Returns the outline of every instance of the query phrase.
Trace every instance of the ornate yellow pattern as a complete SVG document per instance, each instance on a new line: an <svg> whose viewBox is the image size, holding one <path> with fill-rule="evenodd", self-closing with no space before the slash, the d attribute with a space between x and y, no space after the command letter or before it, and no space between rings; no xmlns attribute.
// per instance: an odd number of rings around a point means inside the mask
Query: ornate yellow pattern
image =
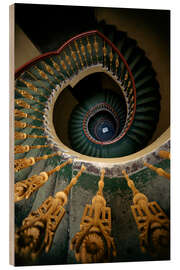
<svg viewBox="0 0 180 270"><path fill-rule="evenodd" d="M107 49L104 41L104 47L102 48L103 52L104 60L104 67L106 65L106 61Z"/></svg>
<svg viewBox="0 0 180 270"><path fill-rule="evenodd" d="M38 88L36 87L31 83L22 79L23 78L19 78L19 82L20 81L26 85L29 89L37 93L38 92Z"/></svg>
<svg viewBox="0 0 180 270"><path fill-rule="evenodd" d="M61 170L62 168L68 164L72 163L72 159L69 159L52 170L47 172L42 172L38 175L34 175L25 180L17 182L15 185L15 202L17 202L23 199L28 199L32 194L34 192L47 182L50 175Z"/></svg>
<svg viewBox="0 0 180 270"><path fill-rule="evenodd" d="M77 41L74 42L77 53L79 57L80 62L83 69L84 66L81 56L80 52Z"/></svg>
<svg viewBox="0 0 180 270"><path fill-rule="evenodd" d="M28 118L28 114L21 111L17 109L14 110L15 117L17 117Z"/></svg>
<svg viewBox="0 0 180 270"><path fill-rule="evenodd" d="M159 151L158 155L162 158L166 159L170 159L170 153L168 151L162 150L160 151Z"/></svg>
<svg viewBox="0 0 180 270"><path fill-rule="evenodd" d="M119 57L117 55L115 62L116 71L116 75L118 75L119 61Z"/></svg>
<svg viewBox="0 0 180 270"><path fill-rule="evenodd" d="M24 100L20 99L15 99L15 102L17 105L27 109L30 109L30 104L26 103Z"/></svg>
<svg viewBox="0 0 180 270"><path fill-rule="evenodd" d="M27 91L16 88L14 89L19 92L23 97L29 99L29 100L33 100L42 105L45 106L44 103L43 103L39 100L37 99L33 96L27 92Z"/></svg>
<svg viewBox="0 0 180 270"><path fill-rule="evenodd" d="M127 87L128 85L128 89L131 85L131 81L129 79L128 83Z"/></svg>
<svg viewBox="0 0 180 270"><path fill-rule="evenodd" d="M56 77L54 72L50 65L49 65L43 61L42 62L45 67L45 68L49 74L53 76L59 83L61 81Z"/></svg>
<svg viewBox="0 0 180 270"><path fill-rule="evenodd" d="M49 78L45 72L36 66L33 67L38 71L38 72L41 77L49 82L52 87L55 88L56 86Z"/></svg>
<svg viewBox="0 0 180 270"><path fill-rule="evenodd" d="M83 56L86 63L86 66L88 66L88 64L86 54L85 47L82 42L82 40L80 40L80 48Z"/></svg>
<svg viewBox="0 0 180 270"><path fill-rule="evenodd" d="M28 71L25 71L28 75L32 77L33 79L39 83L40 83L41 87L46 90L50 93L52 91L46 87L44 82L43 81L38 79L36 76L37 75L34 75L31 71L27 70ZM45 94L44 97L46 97Z"/></svg>
<svg viewBox="0 0 180 270"><path fill-rule="evenodd" d="M87 36L87 46L86 44L87 48L87 49L91 59L91 63L93 64L92 52L92 48L88 38Z"/></svg>
<svg viewBox="0 0 180 270"><path fill-rule="evenodd" d="M19 77L19 81L23 82L26 86L27 87L31 90L46 98L48 97L42 93L43 92L38 91L38 88L32 84L32 81L31 83L26 81L20 78ZM26 71L26 73L30 75L33 79L37 80L37 79L30 71Z"/></svg>
<svg viewBox="0 0 180 270"><path fill-rule="evenodd" d="M28 125L24 122L19 121L15 121L15 129L17 127L18 128L22 128L22 129L26 127Z"/></svg>
<svg viewBox="0 0 180 270"><path fill-rule="evenodd" d="M33 129L39 129L44 130L44 128L43 127L39 127L37 126L31 125L27 123L19 121L16 120L15 123L15 129L17 127L18 128L22 128L23 129L27 127L29 127Z"/></svg>
<svg viewBox="0 0 180 270"><path fill-rule="evenodd" d="M38 112L42 114L42 111L40 111L36 108L34 108L29 104L23 100L21 99L15 99L15 102L17 105L26 109L32 109L34 111Z"/></svg>
<svg viewBox="0 0 180 270"><path fill-rule="evenodd" d="M144 162L144 165L150 169L154 171L160 176L162 176L168 179L169 181L170 179L170 174L166 172L161 168L158 168L146 162Z"/></svg>
<svg viewBox="0 0 180 270"><path fill-rule="evenodd" d="M17 159L14 161L15 172L17 172L25 168L27 168L34 165L35 163L35 159L32 157L29 158Z"/></svg>
<svg viewBox="0 0 180 270"><path fill-rule="evenodd" d="M61 152L57 152L52 154L46 155L45 155L38 157L33 157L27 158L17 159L14 161L15 171L16 172L17 172L25 168L27 168L33 165L37 162L41 160L45 160L49 158L53 157L57 155L61 155Z"/></svg>
<svg viewBox="0 0 180 270"><path fill-rule="evenodd" d="M74 71L71 61L70 57L65 53L67 52L64 52L65 59L69 67L71 68L72 72L74 72Z"/></svg>
<svg viewBox="0 0 180 270"><path fill-rule="evenodd" d="M112 66L113 56L114 56L112 52L112 48L109 55L110 61L110 70L112 70Z"/></svg>
<svg viewBox="0 0 180 270"><path fill-rule="evenodd" d="M128 79L128 73L127 71L124 77L124 80L127 81Z"/></svg>
<svg viewBox="0 0 180 270"><path fill-rule="evenodd" d="M69 50L70 48L71 55L76 65L77 69L80 69L79 66L76 56L76 55L75 51L73 51L71 46L69 44Z"/></svg>
<svg viewBox="0 0 180 270"><path fill-rule="evenodd" d="M14 152L15 154L20 153L25 153L30 151L30 146L28 145L16 145L14 148Z"/></svg>
<svg viewBox="0 0 180 270"><path fill-rule="evenodd" d="M20 153L24 153L28 152L33 149L39 149L43 148L52 147L52 145L50 144L48 145L16 145L14 148L14 152L15 154Z"/></svg>
<svg viewBox="0 0 180 270"><path fill-rule="evenodd" d="M60 60L60 63L63 69L67 74L70 78L70 75L67 67L63 59L62 59L58 56Z"/></svg>
<svg viewBox="0 0 180 270"><path fill-rule="evenodd" d="M15 132L15 140L23 140L27 138L47 138L47 136L45 135L34 135L36 134L32 135L20 132Z"/></svg>
<svg viewBox="0 0 180 270"><path fill-rule="evenodd" d="M93 44L96 54L97 64L98 62L98 53L99 45L96 39L96 35L94 38L94 43Z"/></svg>
<svg viewBox="0 0 180 270"><path fill-rule="evenodd" d="M14 114L15 112L15 117L25 118L29 118L35 120L37 120L43 122L43 120L36 117L32 115L30 115L21 111L17 109L15 109Z"/></svg>
<svg viewBox="0 0 180 270"><path fill-rule="evenodd" d="M64 74L60 72L60 68L59 64L58 64L54 61L52 57L50 57L51 63L52 61L53 66L57 71L61 77L63 77L64 80L65 78Z"/></svg>
<svg viewBox="0 0 180 270"><path fill-rule="evenodd" d="M147 197L142 193L139 192L135 187L134 183L128 176L124 169L122 172L124 176L127 181L128 186L129 186L133 193L133 201L134 205L131 206L132 213L137 224L138 229L140 232L140 245L142 252L149 252L153 256L159 257L160 256L165 256L169 251L169 234L170 224L169 219L157 203L158 202L149 202Z"/></svg>
<svg viewBox="0 0 180 270"><path fill-rule="evenodd" d="M99 184L98 182L99 189L97 193L92 200L92 205L86 205L81 222L80 227L80 231L72 239L70 248L75 251L75 256L77 261L84 263L88 263L107 262L113 257L111 256L116 256L116 250L113 238L110 237L111 229L111 209L108 207L106 207L106 202L103 196L104 178L105 171L106 170L102 169Z"/></svg>
<svg viewBox="0 0 180 270"><path fill-rule="evenodd" d="M46 253L50 250L54 235L58 226L62 219L65 213L64 205L68 202L68 196L69 192L73 185L75 185L78 179L86 168L82 165L81 169L75 177L71 181L69 185L62 191L57 192L54 197L50 196L47 200L45 200L42 204L37 210L30 213L28 217L23 220L22 227L16 231L15 240L15 251L19 256L24 257L28 257L29 260L33 260L37 258L40 253L41 253L44 249ZM27 244L24 247L22 244L22 242ZM43 175L44 179L48 177Z"/></svg>

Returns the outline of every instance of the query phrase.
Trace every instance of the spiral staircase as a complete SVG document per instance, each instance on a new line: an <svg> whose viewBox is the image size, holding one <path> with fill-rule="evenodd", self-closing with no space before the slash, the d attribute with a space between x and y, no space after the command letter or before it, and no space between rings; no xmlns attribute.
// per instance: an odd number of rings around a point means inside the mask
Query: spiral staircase
<svg viewBox="0 0 180 270"><path fill-rule="evenodd" d="M37 213L36 211L44 201L66 187L81 168L82 164L87 168L82 174L76 185L71 189L65 215L55 230L52 245L48 252L43 252L32 262L16 253L16 265L78 263L77 258L69 247L71 240L79 230L79 226L85 205L90 202L98 189L98 183L102 168L105 168L104 181L104 197L112 212L112 233L116 248L116 256L111 256L110 261L131 261L165 259L169 259L169 251L154 258L151 253L145 253L140 249L138 237L139 233L131 212L132 200L133 196L122 171L126 171L140 191L145 193L148 198L159 203L164 212L169 216L169 200L160 199L164 192L168 193L169 187L169 181L144 165L144 161L169 172L169 160L158 156L160 150L170 151L170 144L167 132L148 146L158 123L160 108L160 95L158 82L150 61L138 46L136 41L128 37L126 33L119 31L113 26L100 23L97 29L82 33L73 37L62 45L57 51L46 53L34 59L16 71L14 100L15 104L15 143L14 147L15 161L15 218L16 230L21 227L23 222L31 212ZM28 194L26 189L28 185L26 179L32 187ZM33 177L39 181L33 183ZM65 125L61 119L65 119Z"/></svg>

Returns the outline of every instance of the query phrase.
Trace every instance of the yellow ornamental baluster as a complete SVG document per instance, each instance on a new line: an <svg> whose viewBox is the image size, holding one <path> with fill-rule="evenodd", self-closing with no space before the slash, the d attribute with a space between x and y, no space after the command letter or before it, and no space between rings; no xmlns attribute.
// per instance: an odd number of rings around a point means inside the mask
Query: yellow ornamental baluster
<svg viewBox="0 0 180 270"><path fill-rule="evenodd" d="M30 107L30 104L27 103L23 100L19 99L15 99L15 102L17 105L27 109L30 109L31 105Z"/></svg>
<svg viewBox="0 0 180 270"><path fill-rule="evenodd" d="M128 73L127 71L124 77L124 80L127 81L128 77Z"/></svg>
<svg viewBox="0 0 180 270"><path fill-rule="evenodd" d="M48 73L50 73L53 77L55 75L53 69L47 64L43 61L42 62L46 69Z"/></svg>
<svg viewBox="0 0 180 270"><path fill-rule="evenodd" d="M37 121L43 122L43 120L38 118L34 116L23 112L17 109L14 110L15 116L16 117L25 118L29 118L35 120L39 120Z"/></svg>
<svg viewBox="0 0 180 270"><path fill-rule="evenodd" d="M120 57L117 56L115 61L116 71L116 76L118 72L119 63L119 59L118 58Z"/></svg>
<svg viewBox="0 0 180 270"><path fill-rule="evenodd" d="M86 44L87 48L87 49L91 59L91 63L93 64L92 51L91 45L89 41L89 39L87 36L87 46Z"/></svg>
<svg viewBox="0 0 180 270"><path fill-rule="evenodd" d="M46 89L50 94L51 92L51 90L46 87L43 81L37 78L31 71L28 70L24 71L36 81L40 84L41 84L42 88ZM33 67L36 69L36 66ZM46 98L48 97L46 96L45 96Z"/></svg>
<svg viewBox="0 0 180 270"><path fill-rule="evenodd" d="M166 257L169 253L169 235L170 223L168 218L159 205L155 201L149 202L147 197L142 193L139 192L135 187L134 183L128 176L124 170L122 172L125 178L129 187L133 193L133 201L134 205L131 206L131 210L139 231L140 233L140 247L143 252L149 252L152 256L159 257Z"/></svg>
<svg viewBox="0 0 180 270"><path fill-rule="evenodd" d="M168 151L162 150L160 151L159 151L158 155L162 158L166 159L170 159L170 153Z"/></svg>
<svg viewBox="0 0 180 270"><path fill-rule="evenodd" d="M111 51L109 55L110 61L110 70L112 70L112 65L113 57L112 48Z"/></svg>
<svg viewBox="0 0 180 270"><path fill-rule="evenodd" d="M46 138L49 136L43 135L32 135L20 132L15 132L15 140L22 140L28 138Z"/></svg>
<svg viewBox="0 0 180 270"><path fill-rule="evenodd" d="M37 126L31 125L27 123L26 126L33 129L39 129L44 130L45 128ZM49 136L44 136L47 137Z"/></svg>
<svg viewBox="0 0 180 270"><path fill-rule="evenodd" d="M58 152L51 154L38 157L33 157L27 158L17 159L14 161L15 171L16 172L17 172L25 168L27 168L34 165L37 162L41 160L45 160L53 157L57 155L61 155L61 152Z"/></svg>
<svg viewBox="0 0 180 270"><path fill-rule="evenodd" d="M113 239L110 235L111 231L111 209L108 207L106 207L106 201L103 196L104 178L105 171L106 170L102 169L99 184L98 182L99 189L97 193L92 200L92 205L86 205L81 222L80 227L80 232L76 233L71 242L71 249L75 251L76 260L82 263L88 263L107 262L111 260L112 256L116 256L116 250Z"/></svg>
<svg viewBox="0 0 180 270"><path fill-rule="evenodd" d="M17 172L25 168L27 168L34 165L35 163L35 159L32 157L29 158L17 159L14 161L15 172Z"/></svg>
<svg viewBox="0 0 180 270"><path fill-rule="evenodd" d="M26 109L31 109L36 112L38 112L42 114L44 112L37 110L39 109L34 108L29 104L27 103L23 100L19 99L15 99L15 102L17 105Z"/></svg>
<svg viewBox="0 0 180 270"><path fill-rule="evenodd" d="M67 55L65 51L64 52L65 59L70 68L71 68L72 72L74 72L74 71L71 61L70 57Z"/></svg>
<svg viewBox="0 0 180 270"><path fill-rule="evenodd" d="M20 117L27 118L28 117L27 113L25 113L17 109L16 108L14 112L15 116L16 117Z"/></svg>
<svg viewBox="0 0 180 270"><path fill-rule="evenodd" d="M32 176L25 180L17 182L15 185L15 202L17 202L23 199L28 199L32 194L34 192L37 190L48 181L49 176L54 173L59 171L68 164L72 163L72 159L69 159L52 170L47 172L42 172L38 175L36 175Z"/></svg>
<svg viewBox="0 0 180 270"><path fill-rule="evenodd" d="M46 69L49 74L53 76L56 80L60 82L60 80L56 77L54 72L50 65L46 64L44 61L42 62Z"/></svg>
<svg viewBox="0 0 180 270"><path fill-rule="evenodd" d="M42 127L34 126L24 122L19 121L15 121L15 128L20 128L25 129L23 128L29 127L33 129L39 129L44 130L44 128Z"/></svg>
<svg viewBox="0 0 180 270"><path fill-rule="evenodd" d="M99 47L97 40L96 39L96 35L94 39L94 44L93 44L96 54L97 64L98 62L98 47L99 49L98 45Z"/></svg>
<svg viewBox="0 0 180 270"><path fill-rule="evenodd" d="M132 96L130 100L130 103L133 103L134 99L134 96Z"/></svg>
<svg viewBox="0 0 180 270"><path fill-rule="evenodd" d="M132 87L129 92L129 96L131 96L132 95L134 91Z"/></svg>
<svg viewBox="0 0 180 270"><path fill-rule="evenodd" d="M53 66L57 71L61 77L63 77L64 80L65 78L64 74L60 72L60 68L59 64L56 63L52 58L53 57L50 57L51 63L52 61Z"/></svg>
<svg viewBox="0 0 180 270"><path fill-rule="evenodd" d="M65 71L70 78L70 75L66 65L64 61L65 61L60 59L60 63L64 71ZM60 58L60 57L59 57Z"/></svg>
<svg viewBox="0 0 180 270"><path fill-rule="evenodd" d="M106 61L107 49L105 45L105 41L104 43L104 47L102 48L103 52L104 60L104 66L106 66Z"/></svg>
<svg viewBox="0 0 180 270"><path fill-rule="evenodd" d="M19 81L23 82L29 89L42 96L46 98L47 100L48 97L42 93L38 91L38 88L36 87L31 83L26 81L21 78L19 78ZM31 72L27 71L25 71L29 74Z"/></svg>
<svg viewBox="0 0 180 270"><path fill-rule="evenodd" d="M26 85L29 89L37 93L38 92L38 88L36 87L31 83L22 79L23 78L19 78L19 82L20 81Z"/></svg>
<svg viewBox="0 0 180 270"><path fill-rule="evenodd" d="M16 145L14 148L14 152L15 154L20 153L25 153L30 151L30 146L28 145Z"/></svg>
<svg viewBox="0 0 180 270"><path fill-rule="evenodd" d="M16 145L14 148L14 152L15 154L20 153L24 153L28 152L33 149L38 149L51 147L54 145L50 144L48 145L33 145L35 146L29 145Z"/></svg>
<svg viewBox="0 0 180 270"><path fill-rule="evenodd" d="M84 67L84 66L81 56L80 52L77 41L74 42L75 46L75 47L77 51L79 58L82 68Z"/></svg>
<svg viewBox="0 0 180 270"><path fill-rule="evenodd" d="M69 44L69 50L70 48L71 55L76 65L77 69L80 69L79 65L77 60L75 51L73 51L71 46Z"/></svg>
<svg viewBox="0 0 180 270"><path fill-rule="evenodd" d="M161 168L158 168L146 162L144 162L144 165L150 169L154 171L160 176L162 176L168 179L169 181L170 179L170 174L166 172Z"/></svg>
<svg viewBox="0 0 180 270"><path fill-rule="evenodd" d="M86 66L88 66L86 55L85 46L83 44L81 38L80 41L81 46L80 47L81 51L86 63Z"/></svg>
<svg viewBox="0 0 180 270"><path fill-rule="evenodd" d="M14 89L19 92L23 97L28 99L33 100L34 97L30 94L24 90L23 90L16 88ZM39 102L39 101L38 100L38 102Z"/></svg>
<svg viewBox="0 0 180 270"><path fill-rule="evenodd" d="M33 100L42 105L45 106L44 103L43 103L37 99L35 99L37 98L33 96L24 90L23 90L16 88L14 89L19 92L23 97L29 99L29 100Z"/></svg>
<svg viewBox="0 0 180 270"><path fill-rule="evenodd" d="M54 89L56 86L49 78L45 72L36 66L33 67L38 71L38 72L41 77L46 80L50 83L50 86L51 84Z"/></svg>
<svg viewBox="0 0 180 270"><path fill-rule="evenodd" d="M24 219L24 220L20 229L16 231L15 240L15 251L18 256L24 258L28 258L28 260L35 260L42 251L48 252L50 250L56 230L62 219L65 213L65 210L63 206L67 203L68 199L68 194L73 185L75 185L78 179L82 173L85 169L83 165L78 174L73 178L68 186L62 191L57 192L54 197L50 196L47 200L45 200L42 204L37 210L30 213L28 217Z"/></svg>
<svg viewBox="0 0 180 270"><path fill-rule="evenodd" d="M23 140L27 138L27 134L26 133L16 132L15 133L15 140Z"/></svg>
<svg viewBox="0 0 180 270"><path fill-rule="evenodd" d="M26 128L27 124L24 122L19 121L15 121L15 128L22 128L22 129Z"/></svg>
<svg viewBox="0 0 180 270"><path fill-rule="evenodd" d="M128 89L131 85L131 81L129 79L128 83L127 87L128 85Z"/></svg>

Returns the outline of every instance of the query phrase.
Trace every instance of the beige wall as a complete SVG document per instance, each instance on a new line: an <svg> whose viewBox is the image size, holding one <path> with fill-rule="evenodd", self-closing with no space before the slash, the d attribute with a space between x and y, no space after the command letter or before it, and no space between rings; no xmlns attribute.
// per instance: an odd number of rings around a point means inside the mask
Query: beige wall
<svg viewBox="0 0 180 270"><path fill-rule="evenodd" d="M18 25L15 25L15 69L19 68L21 66L30 60L37 56L41 54L34 45L29 39L26 35Z"/></svg>

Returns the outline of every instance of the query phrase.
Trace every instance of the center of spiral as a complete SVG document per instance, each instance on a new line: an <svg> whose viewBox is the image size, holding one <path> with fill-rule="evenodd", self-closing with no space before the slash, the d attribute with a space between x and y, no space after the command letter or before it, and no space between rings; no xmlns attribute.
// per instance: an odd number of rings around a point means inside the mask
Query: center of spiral
<svg viewBox="0 0 180 270"><path fill-rule="evenodd" d="M101 110L103 111L98 112L90 118L89 122L88 127L89 132L93 138L99 141L103 142L108 141L112 139L116 136L118 127L117 124L117 122L114 117L111 113L105 110Z"/></svg>

